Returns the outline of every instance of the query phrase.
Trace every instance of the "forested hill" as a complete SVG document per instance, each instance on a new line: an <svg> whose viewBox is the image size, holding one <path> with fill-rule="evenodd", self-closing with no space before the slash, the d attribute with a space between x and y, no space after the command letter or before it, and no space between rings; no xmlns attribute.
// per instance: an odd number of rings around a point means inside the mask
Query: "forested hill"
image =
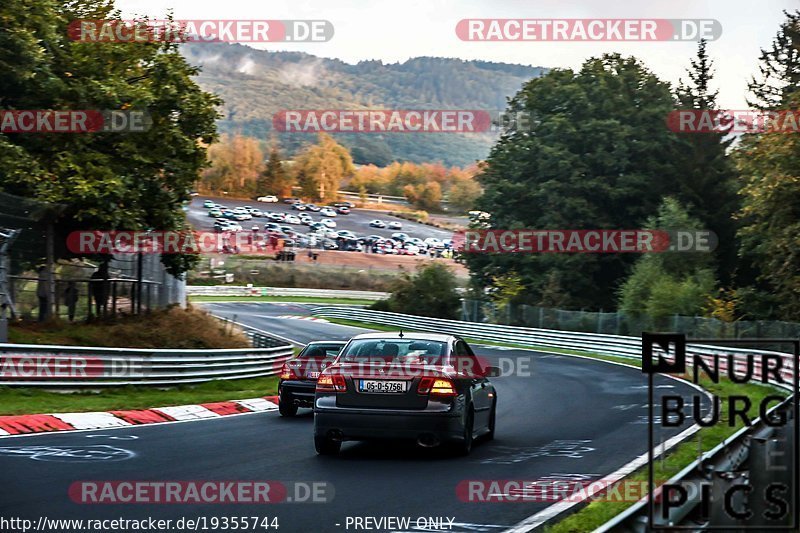
<svg viewBox="0 0 800 533"><path fill-rule="evenodd" d="M524 82L545 72L545 68L492 62L428 57L413 58L403 63L384 64L380 61L362 61L355 65L298 52L273 52L258 50L242 45L220 43L184 46L184 53L188 60L204 69L198 79L203 88L217 93L225 100L224 117L219 124L221 132L238 132L263 139L270 138L273 114L283 109L352 109L369 107L391 109L429 108L438 109L504 109L506 98L516 93ZM495 137L490 135L430 134L394 134L336 135L337 139L350 148L357 163L370 162L383 165L393 160L408 160L416 162L442 161L446 164L464 165L485 157ZM285 149L290 153L312 135L282 133L277 136Z"/></svg>

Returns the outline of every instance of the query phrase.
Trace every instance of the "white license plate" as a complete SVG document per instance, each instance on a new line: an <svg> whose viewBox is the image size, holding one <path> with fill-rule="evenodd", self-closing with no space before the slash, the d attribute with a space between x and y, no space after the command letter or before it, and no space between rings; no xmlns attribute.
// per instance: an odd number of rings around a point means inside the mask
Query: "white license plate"
<svg viewBox="0 0 800 533"><path fill-rule="evenodd" d="M308 372L307 377L313 379L315 379L319 377L320 373L321 372Z"/></svg>
<svg viewBox="0 0 800 533"><path fill-rule="evenodd" d="M359 392L376 393L402 393L406 391L406 382L404 381L365 380L359 380Z"/></svg>

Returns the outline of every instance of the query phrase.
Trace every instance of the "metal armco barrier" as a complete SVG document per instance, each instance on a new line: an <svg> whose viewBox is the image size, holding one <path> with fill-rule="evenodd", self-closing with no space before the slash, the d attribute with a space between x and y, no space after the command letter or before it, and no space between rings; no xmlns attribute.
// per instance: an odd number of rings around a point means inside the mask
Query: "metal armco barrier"
<svg viewBox="0 0 800 533"><path fill-rule="evenodd" d="M796 416L792 409L794 398L793 394L779 405L772 408L768 416L779 414L786 416L787 422L783 427L770 427L760 418L752 426L743 428L681 471L669 483L697 487L702 483L710 485L714 501L709 514L713 524L733 530L746 526L752 531L763 525L754 518L748 522L735 520L725 512L720 503L724 490L742 476L746 476L749 483L760 490L772 481L785 482L791 487L791 472L798 467L790 462L792 447L800 443L792 442L795 436ZM311 305L305 305L317 316L368 322L419 331L454 334L472 339L512 344L535 348L553 348L618 356L640 361L642 356L642 338L634 337L540 329L440 319L346 307ZM627 532L642 533L648 531L648 505L645 499L632 506L596 530L598 532ZM794 370L794 354L762 350L694 344L687 344L687 355L698 355L708 364L715 355L733 354L768 354L781 357L787 365L783 366ZM671 510L668 519L655 523L663 527L692 526L703 529L697 522L700 505L699 497L690 498L682 505ZM773 458L773 464L780 466L781 462L787 469L768 473L762 466L767 456ZM786 372L781 375L788 382L774 384L789 390L794 379L793 372ZM756 363L753 377L760 377L763 369ZM719 359L720 371L725 371L727 363L724 357ZM661 516L662 508L656 503L654 516ZM788 499L796 505L797 494L789 494ZM761 509L753 508L753 516L760 516ZM734 360L733 364L739 369L740 362Z"/></svg>
<svg viewBox="0 0 800 533"><path fill-rule="evenodd" d="M0 386L33 386L57 388L68 387L97 387L135 385L173 385L197 383L221 379L238 379L278 375L284 362L294 356L293 346L259 333L248 334L256 346L273 346L256 348L195 350L107 348L41 345L0 344Z"/></svg>
<svg viewBox="0 0 800 533"><path fill-rule="evenodd" d="M282 296L344 298L371 300L381 300L389 297L389 293L382 292L351 290L315 289L303 288L277 287L256 287L221 285L214 286L186 286L186 295L221 296Z"/></svg>
<svg viewBox="0 0 800 533"><path fill-rule="evenodd" d="M554 348L580 352L598 353L639 360L641 359L642 339L638 337L530 328L425 317L350 307L304 304L314 315L367 322L429 332L453 334L477 340L506 343L529 347ZM686 348L692 353L710 357L715 355L730 354L773 354L788 360L790 369L792 355L772 351L690 344Z"/></svg>

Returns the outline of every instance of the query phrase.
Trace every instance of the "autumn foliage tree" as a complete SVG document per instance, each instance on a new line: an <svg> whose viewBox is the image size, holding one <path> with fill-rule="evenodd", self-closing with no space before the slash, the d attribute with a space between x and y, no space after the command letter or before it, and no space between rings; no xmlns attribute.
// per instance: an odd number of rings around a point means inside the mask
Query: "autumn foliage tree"
<svg viewBox="0 0 800 533"><path fill-rule="evenodd" d="M208 152L211 165L202 175L201 188L209 192L234 192L247 194L255 191L257 179L264 168L263 154L256 139L238 135L223 135L218 143L211 145Z"/></svg>
<svg viewBox="0 0 800 533"><path fill-rule="evenodd" d="M297 181L301 188L303 196L324 202L336 200L341 181L353 174L354 170L352 159L348 150L337 142L329 135L321 133L316 144L306 147L297 158L295 169Z"/></svg>
<svg viewBox="0 0 800 533"><path fill-rule="evenodd" d="M290 196L292 191L292 187L295 183L294 176L288 172L284 167L280 152L277 146L273 144L265 168L258 178L257 189L256 194L260 196L265 195L272 194L280 196Z"/></svg>

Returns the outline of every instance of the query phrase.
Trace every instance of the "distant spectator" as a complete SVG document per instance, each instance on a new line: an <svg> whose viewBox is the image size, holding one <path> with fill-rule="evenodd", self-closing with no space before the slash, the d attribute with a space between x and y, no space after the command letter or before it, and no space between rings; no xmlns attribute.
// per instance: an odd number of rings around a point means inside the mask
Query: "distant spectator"
<svg viewBox="0 0 800 533"><path fill-rule="evenodd" d="M76 311L76 307L79 297L79 293L75 281L69 281L65 290L64 291L64 301L68 311L68 318L70 322L74 321Z"/></svg>
<svg viewBox="0 0 800 533"><path fill-rule="evenodd" d="M97 270L90 276L90 293L95 304L96 316L106 316L109 293L109 277L108 262L103 262Z"/></svg>
<svg viewBox="0 0 800 533"><path fill-rule="evenodd" d="M38 315L38 319L41 323L49 318L49 304L48 306L49 294L48 287L49 271L46 266L40 266L38 269L37 292L36 290L39 306Z"/></svg>

